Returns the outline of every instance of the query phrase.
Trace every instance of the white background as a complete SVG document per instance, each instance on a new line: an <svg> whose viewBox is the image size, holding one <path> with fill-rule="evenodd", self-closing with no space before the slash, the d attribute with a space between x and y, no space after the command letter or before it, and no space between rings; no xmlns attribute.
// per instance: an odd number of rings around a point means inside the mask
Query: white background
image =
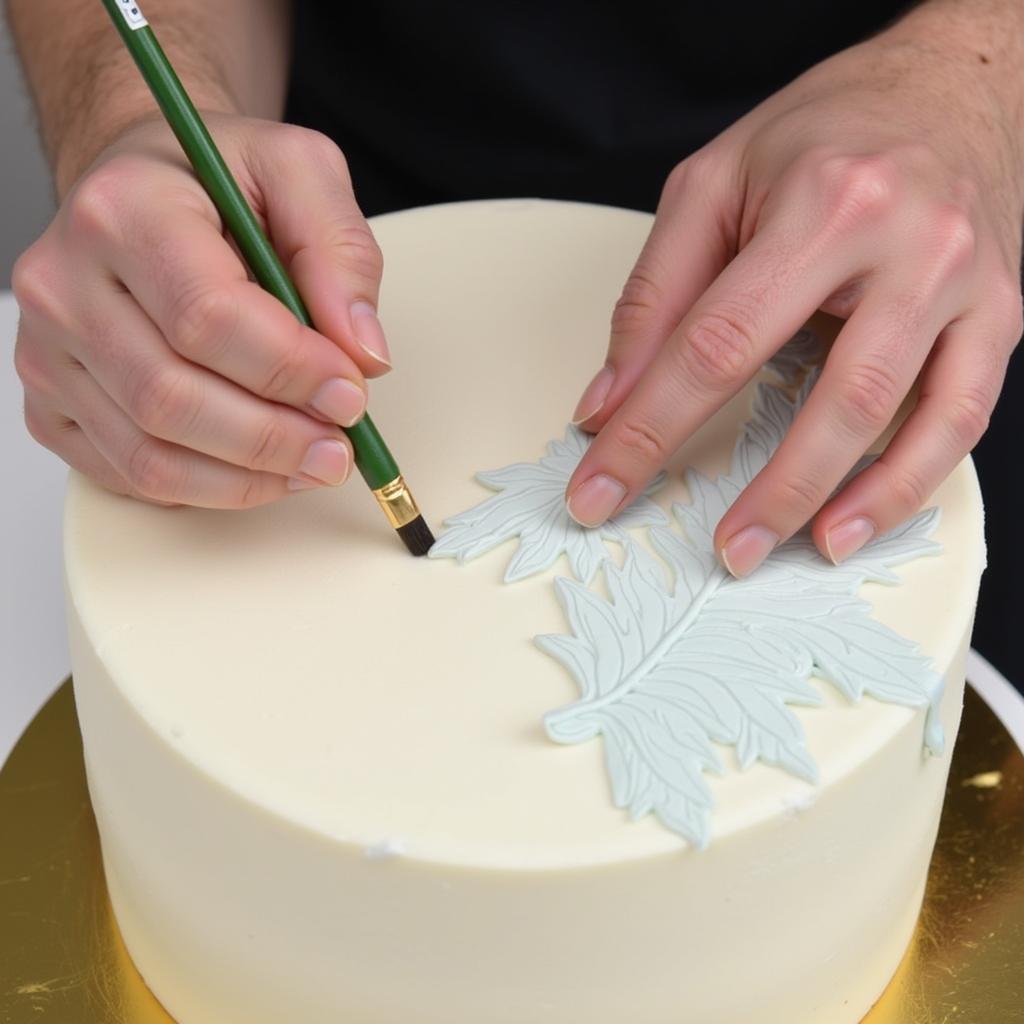
<svg viewBox="0 0 1024 1024"><path fill-rule="evenodd" d="M62 597L60 520L66 469L63 463L32 440L23 426L21 387L13 368L12 353L18 313L11 294L0 292L0 574L3 584L0 612L0 764L37 709L69 673Z"/></svg>
<svg viewBox="0 0 1024 1024"><path fill-rule="evenodd" d="M0 5L0 137L2 148L0 159L0 290L9 287L10 272L17 255L41 233L52 215L54 203L50 174L43 156L32 112L3 12L4 5Z"/></svg>

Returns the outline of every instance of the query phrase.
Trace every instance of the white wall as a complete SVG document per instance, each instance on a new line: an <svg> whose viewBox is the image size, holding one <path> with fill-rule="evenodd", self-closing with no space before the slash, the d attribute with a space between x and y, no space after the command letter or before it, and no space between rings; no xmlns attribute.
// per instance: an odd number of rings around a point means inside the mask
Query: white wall
<svg viewBox="0 0 1024 1024"><path fill-rule="evenodd" d="M0 12L0 290L9 288L11 270L17 255L40 234L53 214L53 199L49 174L33 124L31 109L7 27Z"/></svg>

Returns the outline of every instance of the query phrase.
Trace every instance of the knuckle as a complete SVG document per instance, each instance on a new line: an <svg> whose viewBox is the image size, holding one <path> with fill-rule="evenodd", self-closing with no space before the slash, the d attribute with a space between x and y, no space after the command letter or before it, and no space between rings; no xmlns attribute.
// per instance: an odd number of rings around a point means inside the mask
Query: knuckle
<svg viewBox="0 0 1024 1024"><path fill-rule="evenodd" d="M368 225L361 218L357 219L343 215L323 239L315 245L305 246L297 250L291 260L292 270L300 262L306 259L326 259L341 272L371 283L378 283L383 274L384 264L383 254Z"/></svg>
<svg viewBox="0 0 1024 1024"><path fill-rule="evenodd" d="M66 209L69 225L73 232L82 234L86 238L109 237L115 233L119 219L119 212L123 206L126 188L134 172L133 168L120 158L114 158L92 172L79 183L68 198Z"/></svg>
<svg viewBox="0 0 1024 1024"><path fill-rule="evenodd" d="M129 455L126 467L125 476L131 488L140 495L150 499L166 501L174 501L181 492L182 480L182 470L180 462L171 457L159 443L152 438L146 437L137 443Z"/></svg>
<svg viewBox="0 0 1024 1024"><path fill-rule="evenodd" d="M25 333L20 331L15 345L14 354L14 365L17 375L26 391L34 391L44 395L54 392L53 382L44 360L40 356L38 349L26 337Z"/></svg>
<svg viewBox="0 0 1024 1024"><path fill-rule="evenodd" d="M366 280L379 280L383 273L383 254L368 225L362 222L356 225L349 225L340 231L333 246L342 265L349 271Z"/></svg>
<svg viewBox="0 0 1024 1024"><path fill-rule="evenodd" d="M260 392L264 397L277 401L284 401L295 393L297 381L301 378L305 348L299 343L294 343L273 365Z"/></svg>
<svg viewBox="0 0 1024 1024"><path fill-rule="evenodd" d="M187 293L179 300L171 318L172 326L169 339L173 348L188 359L201 362L213 357L228 344L238 324L240 313L238 296L230 289L201 287Z"/></svg>
<svg viewBox="0 0 1024 1024"><path fill-rule="evenodd" d="M334 173L342 175L347 181L349 177L348 164L342 151L332 138L319 131L295 126L285 126L284 130L288 133L288 142L302 159L314 161L321 166L326 166Z"/></svg>
<svg viewBox="0 0 1024 1024"><path fill-rule="evenodd" d="M862 362L848 368L838 383L838 398L843 416L856 435L877 434L888 424L898 404L898 389L894 374L881 363Z"/></svg>
<svg viewBox="0 0 1024 1024"><path fill-rule="evenodd" d="M932 258L942 276L950 276L964 269L973 260L976 249L977 240L975 228L968 214L962 208L950 206L936 211L930 217Z"/></svg>
<svg viewBox="0 0 1024 1024"><path fill-rule="evenodd" d="M52 450L54 446L54 436L51 419L40 414L30 403L26 403L24 413L24 420L27 431L34 440L43 446Z"/></svg>
<svg viewBox="0 0 1024 1024"><path fill-rule="evenodd" d="M1011 344L1015 346L1019 341L1024 332L1024 306L1023 308L1020 294L1018 293L1008 314L1007 318L1008 332L1011 338Z"/></svg>
<svg viewBox="0 0 1024 1024"><path fill-rule="evenodd" d="M236 508L243 509L252 508L266 503L269 499L267 483L267 477L258 473L252 472L245 474L238 487L237 496L234 503Z"/></svg>
<svg viewBox="0 0 1024 1024"><path fill-rule="evenodd" d="M794 513L804 521L821 505L824 497L824 491L819 483L804 476L790 474L781 478L777 484L780 507Z"/></svg>
<svg viewBox="0 0 1024 1024"><path fill-rule="evenodd" d="M1024 301L1022 297L1020 282L1009 275L1002 275L989 286L995 310L1000 317L1005 319L1007 333L1010 337L1010 345L1015 345L1024 333Z"/></svg>
<svg viewBox="0 0 1024 1024"><path fill-rule="evenodd" d="M250 469L263 471L271 470L279 464L280 456L287 446L289 438L289 432L280 416L272 415L262 426L258 432L246 464Z"/></svg>
<svg viewBox="0 0 1024 1024"><path fill-rule="evenodd" d="M150 368L139 374L137 379L129 389L127 406L129 414L142 429L157 436L182 438L187 437L198 413L198 392L184 373L162 364Z"/></svg>
<svg viewBox="0 0 1024 1024"><path fill-rule="evenodd" d="M660 200L661 204L671 203L686 193L689 189L693 172L688 160L676 165L669 173L662 188Z"/></svg>
<svg viewBox="0 0 1024 1024"><path fill-rule="evenodd" d="M647 324L661 306L663 299L662 293L653 276L645 265L642 257L631 273L613 310L611 321L612 334L628 334Z"/></svg>
<svg viewBox="0 0 1024 1024"><path fill-rule="evenodd" d="M929 494L929 490L920 476L913 470L908 467L890 468L888 483L890 491L895 498L900 509L907 515L912 514L923 506Z"/></svg>
<svg viewBox="0 0 1024 1024"><path fill-rule="evenodd" d="M37 242L22 253L15 263L12 271L11 282L12 290L22 312L41 317L50 317L56 309L58 304L52 281L51 267L40 243Z"/></svg>
<svg viewBox="0 0 1024 1024"><path fill-rule="evenodd" d="M819 172L826 204L826 220L832 227L841 228L860 224L890 211L896 199L899 181L899 169L891 157L879 154L862 156L834 155L819 158Z"/></svg>
<svg viewBox="0 0 1024 1024"><path fill-rule="evenodd" d="M754 351L753 331L746 325L745 317L720 310L700 316L681 335L675 347L685 372L700 386L712 390L727 388L743 377L751 362Z"/></svg>
<svg viewBox="0 0 1024 1024"><path fill-rule="evenodd" d="M993 404L992 400L979 389L962 387L950 397L946 410L946 415L953 442L958 451L965 452L974 447L988 428Z"/></svg>
<svg viewBox="0 0 1024 1024"><path fill-rule="evenodd" d="M617 447L626 452L636 461L644 465L662 464L670 454L666 438L648 422L626 418L616 425L613 432L613 442Z"/></svg>
<svg viewBox="0 0 1024 1024"><path fill-rule="evenodd" d="M715 150L709 146L705 146L674 167L666 179L662 192L662 200L672 200L687 194L693 190L698 190L702 193L706 191L710 185L718 181L721 170L719 158Z"/></svg>

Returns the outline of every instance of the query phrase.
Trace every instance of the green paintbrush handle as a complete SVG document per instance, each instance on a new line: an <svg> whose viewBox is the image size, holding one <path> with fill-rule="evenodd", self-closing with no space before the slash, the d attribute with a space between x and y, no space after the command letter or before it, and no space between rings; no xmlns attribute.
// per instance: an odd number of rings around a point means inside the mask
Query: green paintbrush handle
<svg viewBox="0 0 1024 1024"><path fill-rule="evenodd" d="M303 302L160 45L135 4L129 0L102 0L155 99L192 165L198 178L216 206L227 228L260 285L287 306L302 323L313 326ZM353 446L356 465L371 489L376 490L400 476L398 466L368 414L356 426L344 429Z"/></svg>

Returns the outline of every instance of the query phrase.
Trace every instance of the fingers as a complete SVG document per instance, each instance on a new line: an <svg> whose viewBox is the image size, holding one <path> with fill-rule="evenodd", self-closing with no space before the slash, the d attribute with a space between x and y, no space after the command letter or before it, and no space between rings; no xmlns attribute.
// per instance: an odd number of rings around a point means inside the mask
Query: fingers
<svg viewBox="0 0 1024 1024"><path fill-rule="evenodd" d="M25 422L29 432L36 441L56 454L72 467L114 493L131 494L131 487L124 478L96 448L84 434L78 424L49 405L38 396L27 392L25 403Z"/></svg>
<svg viewBox="0 0 1024 1024"><path fill-rule="evenodd" d="M117 477L92 472L100 466L91 459L83 443L77 442L77 452L87 473L115 490L123 490L117 481L123 481L127 493L158 503L179 504L222 509L238 509L258 506L275 500L295 489L284 476L250 470L157 438L141 430L83 368L62 390L84 438L112 468ZM62 455L76 454L69 448Z"/></svg>
<svg viewBox="0 0 1024 1024"><path fill-rule="evenodd" d="M569 514L584 526L598 526L638 495L681 443L758 371L769 356L789 338L842 282L852 278L861 258L853 245L832 251L831 259L820 258L820 240L792 230L782 219L761 229L708 288L654 357L633 389L592 443L566 488Z"/></svg>
<svg viewBox="0 0 1024 1024"><path fill-rule="evenodd" d="M83 352L82 362L101 387L143 433L249 470L337 485L347 479L353 462L350 444L338 428L312 419L289 407L263 400L221 377L176 356L129 295L122 292L109 295L102 304L100 327L104 338L104 359L95 359L90 351ZM84 430L88 424L76 415Z"/></svg>
<svg viewBox="0 0 1024 1024"><path fill-rule="evenodd" d="M1014 308L996 322L978 317L961 319L946 329L940 337L922 375L918 403L877 460L855 478L821 509L814 522L812 533L819 550L837 564L852 555L877 534L893 529L923 507L932 493L970 451L983 434L999 394L1011 349L1021 332L1020 300L1017 296Z"/></svg>
<svg viewBox="0 0 1024 1024"><path fill-rule="evenodd" d="M253 393L275 402L289 404L330 422L351 427L366 411L365 381L357 365L329 339L299 323L287 308L248 279L230 246L201 213L187 208L149 209L126 237L107 236L101 252L114 274L126 286L178 354Z"/></svg>
<svg viewBox="0 0 1024 1024"><path fill-rule="evenodd" d="M362 368L377 374L385 367L380 330L372 313L380 277L379 256L354 200L341 156L317 134L265 122L235 122L224 129L225 150L284 257L302 267L306 252L314 274L329 270L320 286L330 300L345 295L343 328L330 337L300 326L284 307L251 283L231 244L223 237L215 209L178 158L168 156L163 128L155 145L137 139L120 150L112 148L70 192L44 236L19 259L14 285L23 313L18 352L33 422L52 448L108 486L152 499L228 508L257 504L296 488L345 480L355 460L339 425L353 426L365 413L366 387Z"/></svg>
<svg viewBox="0 0 1024 1024"><path fill-rule="evenodd" d="M344 350L366 376L378 376L391 368L391 354L376 312L383 265L380 250L354 196L346 162L340 150L330 139L316 132L286 126L275 133L275 144L251 150L249 159L264 195L268 225L277 250L288 268L319 330Z"/></svg>
<svg viewBox="0 0 1024 1024"><path fill-rule="evenodd" d="M628 279L614 310L606 362L583 392L571 420L593 432L600 430L628 395L680 320L728 261L731 251L727 221L732 220L738 190L729 187L729 176L705 150L679 165L668 179L660 200L653 228Z"/></svg>
<svg viewBox="0 0 1024 1024"><path fill-rule="evenodd" d="M715 535L715 546L725 567L736 576L745 576L754 570L779 542L794 534L816 513L838 484L891 421L911 387L947 315L935 301L919 301L909 308L906 290L895 288L887 294L870 293L840 332L832 348L818 382L776 452L720 520Z"/></svg>

